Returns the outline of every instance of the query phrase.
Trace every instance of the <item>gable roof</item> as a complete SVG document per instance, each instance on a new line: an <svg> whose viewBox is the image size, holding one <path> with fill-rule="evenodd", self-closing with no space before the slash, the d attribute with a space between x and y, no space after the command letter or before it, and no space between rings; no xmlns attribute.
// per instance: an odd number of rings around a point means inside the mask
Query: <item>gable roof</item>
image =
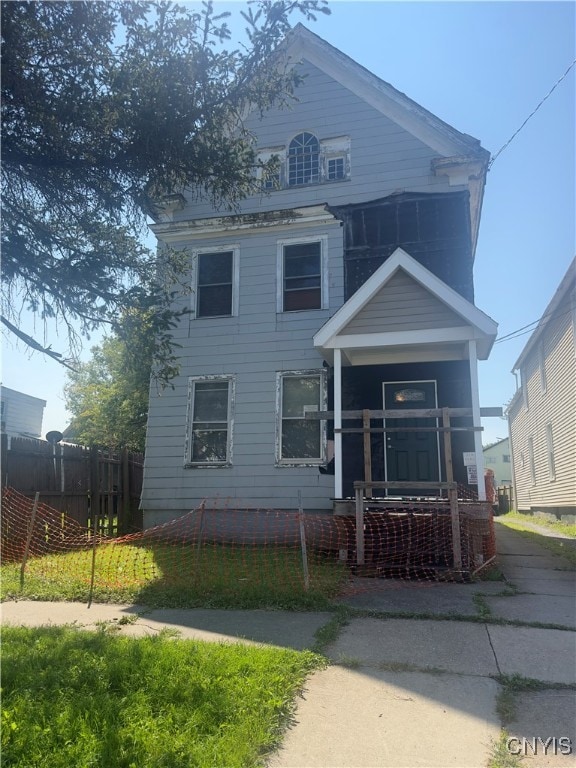
<svg viewBox="0 0 576 768"><path fill-rule="evenodd" d="M462 325L471 327L480 344L479 355L483 358L487 357L497 333L497 323L445 283L401 248L397 248L391 255L314 336L314 347L337 347L337 337L345 334L347 327L393 278L400 269L429 293L462 319Z"/></svg>
<svg viewBox="0 0 576 768"><path fill-rule="evenodd" d="M308 29L299 22L287 35L280 49L285 65L296 66L301 59L305 59L363 98L375 108L444 156L461 155L474 156L487 162L491 154L481 146L479 140L458 131L385 81L380 78Z"/></svg>
<svg viewBox="0 0 576 768"><path fill-rule="evenodd" d="M308 61L429 147L439 155L432 163L431 173L448 176L451 184L468 186L470 194L470 211L473 251L477 241L485 182L490 153L481 146L480 141L457 130L420 105L302 25L298 23L288 34L277 50L279 65L289 68L297 66L303 59Z"/></svg>
<svg viewBox="0 0 576 768"><path fill-rule="evenodd" d="M576 284L576 256L572 261L546 309L544 311L535 329L529 338L520 355L512 369L513 373L518 370L526 358L538 342L545 330L549 322L553 320L565 311L571 311L576 313L576 296L571 299L570 294L570 290L574 291Z"/></svg>

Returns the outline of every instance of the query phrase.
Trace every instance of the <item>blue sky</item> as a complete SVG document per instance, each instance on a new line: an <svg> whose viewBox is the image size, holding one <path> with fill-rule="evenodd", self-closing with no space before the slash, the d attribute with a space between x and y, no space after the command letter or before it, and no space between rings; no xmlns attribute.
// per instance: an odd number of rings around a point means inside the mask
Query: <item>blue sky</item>
<svg viewBox="0 0 576 768"><path fill-rule="evenodd" d="M332 14L307 25L316 33L461 132L475 136L493 155L505 144L576 58L576 6L571 2L339 2L330 2ZM487 180L475 267L476 305L498 322L501 337L539 319L575 254L575 66L494 163ZM67 423L62 390L66 380L65 370L53 361L4 341L2 383L7 386L48 401L42 430L63 429ZM516 391L512 367L529 335L495 344L490 360L479 364L481 405L488 406L504 405ZM507 424L499 419L484 420L483 443L507 436ZM65 351L65 334L49 329L47 340L57 351ZM218 7L236 13L243 4L217 2ZM34 330L40 340L44 332L41 321ZM83 358L87 358L92 341L86 343Z"/></svg>

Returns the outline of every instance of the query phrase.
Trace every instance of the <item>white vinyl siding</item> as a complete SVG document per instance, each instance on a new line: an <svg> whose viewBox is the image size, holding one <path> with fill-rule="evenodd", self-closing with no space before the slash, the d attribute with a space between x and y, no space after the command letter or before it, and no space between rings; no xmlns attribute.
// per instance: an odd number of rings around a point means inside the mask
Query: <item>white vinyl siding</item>
<svg viewBox="0 0 576 768"><path fill-rule="evenodd" d="M513 472L518 509L523 511L562 508L576 508L576 459L573 451L576 440L576 367L574 327L568 312L547 324L540 340L522 362L523 373L522 384L528 395L530 407L527 411L521 396L514 401L510 409L509 420L512 449ZM533 438L534 461L537 484L533 484L527 446L529 435ZM548 424L552 424L554 482L550 482L551 475ZM540 341L542 345L546 368L546 392L542 392Z"/></svg>
<svg viewBox="0 0 576 768"><path fill-rule="evenodd" d="M556 477L554 448L553 429L552 424L548 423L546 426L546 450L547 454L549 478L551 481L555 481Z"/></svg>
<svg viewBox="0 0 576 768"><path fill-rule="evenodd" d="M530 476L531 481L534 486L537 482L536 466L535 462L534 443L534 439L531 435L528 439L528 457Z"/></svg>

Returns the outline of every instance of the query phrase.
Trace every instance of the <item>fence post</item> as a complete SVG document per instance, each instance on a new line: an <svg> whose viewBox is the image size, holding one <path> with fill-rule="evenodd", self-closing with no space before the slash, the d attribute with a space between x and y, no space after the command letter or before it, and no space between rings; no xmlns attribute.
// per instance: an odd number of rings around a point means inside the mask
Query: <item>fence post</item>
<svg viewBox="0 0 576 768"><path fill-rule="evenodd" d="M307 547L305 527L305 521L301 497L301 491L298 491L298 503L299 509L298 514L300 537L301 546L304 581L304 587L306 591L309 589L309 572L307 556Z"/></svg>
<svg viewBox="0 0 576 768"><path fill-rule="evenodd" d="M29 549L33 533L34 524L39 502L39 492L36 491L27 535L20 574L20 591L22 591L24 586L24 575L29 552Z"/></svg>
<svg viewBox="0 0 576 768"><path fill-rule="evenodd" d="M131 519L130 486L129 455L126 447L124 447L121 456L121 480L122 496L121 503L118 510L118 536L128 532L130 517ZM120 514L120 509L122 510Z"/></svg>
<svg viewBox="0 0 576 768"><path fill-rule="evenodd" d="M357 561L357 565L364 565L365 561L365 545L364 522L363 490L360 486L355 489L355 502L356 524L356 539Z"/></svg>
<svg viewBox="0 0 576 768"><path fill-rule="evenodd" d="M459 569L463 568L462 567L461 535L457 489L449 486L448 490L448 494L451 516L452 540L454 564L454 568ZM442 408L442 423L444 430L444 444L446 475L446 483L454 483L452 452L452 444L450 428L450 416L448 408Z"/></svg>
<svg viewBox="0 0 576 768"><path fill-rule="evenodd" d="M97 446L93 445L90 448L90 511L92 519L92 522L99 517L100 511L100 492L99 451Z"/></svg>
<svg viewBox="0 0 576 768"><path fill-rule="evenodd" d="M99 517L98 513L93 513L92 548L92 555L91 574L89 596L87 608L90 608L92 603L94 582L95 578L96 551L97 533Z"/></svg>
<svg viewBox="0 0 576 768"><path fill-rule="evenodd" d="M202 543L204 524L204 519L205 501L203 501L200 506L195 512L197 513L195 515L198 519L198 532L197 536L198 538L196 546L198 555L199 556L200 554Z"/></svg>
<svg viewBox="0 0 576 768"><path fill-rule="evenodd" d="M1 479L1 487L8 487L8 435L3 432L0 436L0 457Z"/></svg>
<svg viewBox="0 0 576 768"><path fill-rule="evenodd" d="M366 483L370 483L372 479L372 466L371 443L371 436L370 432L371 422L370 410L364 408L363 413L363 429L364 465L364 479ZM372 489L370 485L366 485L365 494L367 498L372 496Z"/></svg>

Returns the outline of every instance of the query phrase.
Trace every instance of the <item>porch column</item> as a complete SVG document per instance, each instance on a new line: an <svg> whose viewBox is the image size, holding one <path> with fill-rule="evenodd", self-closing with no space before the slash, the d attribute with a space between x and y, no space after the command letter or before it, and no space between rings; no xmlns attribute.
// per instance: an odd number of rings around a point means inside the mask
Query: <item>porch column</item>
<svg viewBox="0 0 576 768"><path fill-rule="evenodd" d="M470 376L472 405L473 427L481 427L480 407L478 381L477 355L476 340L472 339L468 343ZM478 499L482 501L486 501L486 493L484 479L484 464L482 444L482 431L474 431L474 440L478 481Z"/></svg>
<svg viewBox="0 0 576 768"><path fill-rule="evenodd" d="M342 499L343 487L342 462L342 434L339 430L342 426L342 382L341 350L337 347L334 351L334 457L334 463L335 479L334 496L338 499Z"/></svg>

